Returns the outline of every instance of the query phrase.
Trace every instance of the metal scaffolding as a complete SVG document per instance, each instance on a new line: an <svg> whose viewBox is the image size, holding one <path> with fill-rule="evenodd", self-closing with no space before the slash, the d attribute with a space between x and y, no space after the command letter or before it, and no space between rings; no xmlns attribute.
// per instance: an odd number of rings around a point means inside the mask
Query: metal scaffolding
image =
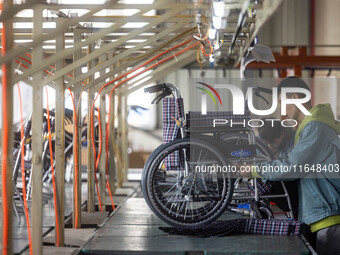
<svg viewBox="0 0 340 255"><path fill-rule="evenodd" d="M211 16L211 1L199 1L157 0L150 4L127 4L122 1L110 0L102 4L54 4L54 1L28 0L12 6L6 4L0 18L7 28L8 51L0 58L0 64L9 66L8 73L2 73L10 78L10 85L8 89L8 123L11 123L12 96L11 92L13 85L20 81L24 81L33 87L32 142L32 171L33 179L32 202L32 233L34 254L42 254L42 178L43 126L43 89L46 84L56 90L55 123L55 157L56 187L59 234L59 243L55 245L64 246L64 195L65 135L64 118L65 90L70 88L73 93L77 107L77 121L74 125L74 130L81 134L82 117L81 92L85 90L88 94L87 129L87 208L88 212L95 212L95 164L91 141L91 133L94 128L91 124L90 110L97 95L101 91L97 101L101 117L102 137L106 136L105 126L109 121L109 147L105 148L104 139L102 141L103 148L98 166L99 179L98 184L104 211L106 205L106 148L109 154L109 176L117 176L117 183L112 177L109 182L112 192L127 179L128 164L127 159L127 99L128 95L148 84L159 81L168 74L188 65L196 61L197 46L180 54L178 49L169 51L167 57L173 57L167 61L153 67L146 76L136 79L130 84L124 84L115 90L111 99L111 118L106 120L106 106L110 92L123 79L118 79L101 90L103 85L145 62L163 51L197 35L197 12L210 22ZM223 31L224 36L221 51L226 53L222 65L236 66L262 26L281 4L281 0L246 1L238 0L226 6L230 11L225 19L227 24ZM80 216L81 202L80 177L76 186L74 182L74 193L78 194L73 203L73 216L76 210ZM10 157L7 169L7 187L12 185L12 167ZM79 149L82 145L81 135L72 141ZM73 225L81 226L81 216L77 218L73 217ZM31 17L19 15L23 10L30 11ZM12 194L8 193L8 204L12 204ZM33 56L29 61L22 60L25 55ZM165 57L153 61L150 65L163 61ZM11 151L11 136L7 149ZM81 153L78 153L78 162L81 162ZM10 252L13 245L9 242L8 247ZM47 28L49 24L53 24L54 28ZM8 234L11 241L12 235L11 230ZM14 75L15 68L20 71ZM20 22L28 26L19 26ZM17 61L22 65L13 65ZM80 166L77 175L81 175ZM11 222L11 211L8 218ZM194 38L190 45L196 42Z"/></svg>

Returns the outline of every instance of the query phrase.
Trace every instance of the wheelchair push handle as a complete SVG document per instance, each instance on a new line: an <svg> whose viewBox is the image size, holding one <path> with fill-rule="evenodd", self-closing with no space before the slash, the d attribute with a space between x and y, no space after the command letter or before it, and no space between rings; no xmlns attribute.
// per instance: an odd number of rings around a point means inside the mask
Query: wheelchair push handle
<svg viewBox="0 0 340 255"><path fill-rule="evenodd" d="M163 83L164 84L160 84L149 87L144 89L144 92L147 93L155 93L163 90L167 88L165 84Z"/></svg>
<svg viewBox="0 0 340 255"><path fill-rule="evenodd" d="M259 92L263 92L268 94L272 94L272 90L270 89L258 86L255 90L255 91Z"/></svg>
<svg viewBox="0 0 340 255"><path fill-rule="evenodd" d="M154 103L158 104L161 99L165 97L170 95L174 95L177 98L181 97L180 96L179 89L175 86L169 83L162 83L164 84L160 84L146 88L144 90L145 93L152 93L161 92L157 97L153 99L151 103L154 104Z"/></svg>
<svg viewBox="0 0 340 255"><path fill-rule="evenodd" d="M259 93L261 92L269 94L272 94L272 90L270 89L258 86L258 88L257 86L254 90L254 95L260 98L266 102L268 105L269 103L269 101Z"/></svg>

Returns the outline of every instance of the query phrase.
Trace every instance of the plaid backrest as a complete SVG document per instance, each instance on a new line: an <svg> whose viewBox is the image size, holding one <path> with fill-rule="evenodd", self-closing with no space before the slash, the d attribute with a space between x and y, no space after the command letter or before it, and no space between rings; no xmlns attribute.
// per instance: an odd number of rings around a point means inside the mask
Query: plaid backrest
<svg viewBox="0 0 340 255"><path fill-rule="evenodd" d="M164 144L174 140L176 138L178 130L178 127L175 120L172 118L178 119L178 112L176 104L176 99L174 98L163 98L162 100L163 106L162 110L163 116L163 142Z"/></svg>
<svg viewBox="0 0 340 255"><path fill-rule="evenodd" d="M163 143L165 144L172 141L176 139L179 130L178 126L173 118L178 120L180 116L184 116L183 98L178 99L172 98L162 98L163 107L162 105L163 121ZM179 151L175 151L165 158L164 162L165 170L176 170L181 168L181 164L183 155L179 155Z"/></svg>

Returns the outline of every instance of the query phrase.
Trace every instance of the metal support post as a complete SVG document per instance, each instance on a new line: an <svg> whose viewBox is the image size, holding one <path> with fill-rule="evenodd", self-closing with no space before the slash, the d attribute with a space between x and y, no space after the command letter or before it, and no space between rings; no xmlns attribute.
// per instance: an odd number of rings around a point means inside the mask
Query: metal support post
<svg viewBox="0 0 340 255"><path fill-rule="evenodd" d="M111 115L110 120L108 120L110 123L110 128L109 126L110 131L109 142L109 167L108 171L109 175L109 184L113 195L115 192L115 181L116 167L114 150L115 138L115 127L114 123L115 117L114 119L115 113L115 93L113 92L111 99L111 110L110 108Z"/></svg>
<svg viewBox="0 0 340 255"><path fill-rule="evenodd" d="M34 74L33 78L35 85L33 88L33 97L32 102L33 102L32 125L32 193L32 240L33 254L42 254L42 225L43 221L42 204L42 184L43 164L42 160L43 144L42 130L43 116L43 96L42 92L43 86L43 74L41 71ZM37 35L42 33L42 7L38 7L34 9L33 24L33 35ZM41 45L37 44L33 49L32 59L33 61L33 66L40 65L43 60L43 50Z"/></svg>
<svg viewBox="0 0 340 255"><path fill-rule="evenodd" d="M101 133L101 143L100 145L102 149L101 154L99 159L99 163L97 171L99 173L98 184L99 189L99 193L101 200L102 207L105 212L106 208L106 182L105 177L106 171L105 166L106 156L105 152L106 122L106 99L105 101L106 96L103 92L98 98L100 102L99 111L100 115ZM99 63L106 61L107 54L104 54L99 57ZM100 70L100 76L104 75L105 73L105 69ZM105 43L102 47L106 45Z"/></svg>
<svg viewBox="0 0 340 255"><path fill-rule="evenodd" d="M127 108L127 89L125 88L123 88L123 99L122 118L122 125L123 123L122 130L122 151L123 163L124 175L123 177L124 181L128 181L127 174L128 176L128 155L127 151L128 149L128 132L127 113L128 109Z"/></svg>
<svg viewBox="0 0 340 255"><path fill-rule="evenodd" d="M13 86L12 82L13 80L12 73L13 75L12 67L12 63L8 63L0 67L5 67L4 71L1 78L6 77L7 79L6 91L6 95L2 94L2 96L6 96L6 116L7 114L6 122L7 132L3 133L5 130L4 126L5 120L3 113L2 115L3 119L2 120L3 129L2 130L2 139L6 135L8 139L8 143L3 146L7 146L0 149L2 157L6 157L7 161L6 168L2 169L2 162L0 162L0 168L3 172L0 172L1 202L1 217L0 224L1 240L0 238L2 250L0 246L0 250L4 254L13 254L13 230L12 217L13 207L12 203L13 199L12 182L12 158L13 136ZM8 50L12 49L13 45L13 33L12 29L13 25L12 19L7 19L3 24L5 29L6 43L5 47ZM2 14L7 11L11 9L13 5L12 1L4 1L3 6L3 10ZM7 240L3 240L4 236L2 234L3 230L7 231ZM4 200L7 200L7 209L2 207L5 205L3 204ZM4 184L6 187L6 193L5 195L2 189ZM5 171L6 175L6 179L2 178ZM5 213L4 215L3 210L7 212L7 216L5 219ZM4 149L7 149L7 154L8 155L4 154ZM7 225L6 229L3 228ZM3 145L1 142L1 148ZM6 247L2 246L6 244ZM3 82L0 80L1 84ZM5 183L1 182L4 181ZM2 98L1 101L2 104Z"/></svg>
<svg viewBox="0 0 340 255"><path fill-rule="evenodd" d="M81 123L82 119L81 110L81 96L79 93L75 93L74 97L75 101L76 109L76 115L77 121L74 121L73 134L77 131L78 136L76 140L75 136L73 136L73 145L78 145L73 147L73 154L74 158L73 162L74 164L73 171L74 169L73 182L74 197L73 202L73 227L81 228L81 136ZM77 29L74 29L74 44L80 43L81 39L81 31ZM81 58L81 50L76 50L73 57L75 61ZM74 77L78 77L81 73L80 66L74 70ZM76 152L75 147L77 147L77 154L78 152L77 161L78 159L77 166L77 174L76 171L76 162L75 158L76 156ZM81 82L75 85L77 86L81 86ZM76 173L77 175L77 182L75 178Z"/></svg>
<svg viewBox="0 0 340 255"><path fill-rule="evenodd" d="M94 101L94 92L92 88L88 89L88 102L87 125L87 156L88 154L87 161L87 211L90 212L94 212L95 210L95 194L94 163L94 157L91 139L91 131L93 127L91 125L91 108ZM92 69L95 65L94 60L91 60L88 64L88 70ZM94 45L93 43L89 45L89 46L88 54L92 54L91 53L94 49ZM95 78L92 74L89 78L89 82L90 82Z"/></svg>
<svg viewBox="0 0 340 255"><path fill-rule="evenodd" d="M65 127L64 123L65 115L64 107L65 103L65 84L62 76L55 81L56 87L56 96L55 119L55 169L56 185L57 207L57 212L59 232L59 244L57 244L57 235L55 235L55 243L59 246L64 246L64 197L65 191L64 180L65 172L64 174L65 166ZM56 53L57 55L59 51L64 49L64 35L58 35L56 38ZM56 63L56 71L62 69L64 65L63 59Z"/></svg>
<svg viewBox="0 0 340 255"><path fill-rule="evenodd" d="M77 120L76 122L74 121L73 133L74 135L75 133L77 128L77 140L75 136L75 134L73 137L73 145L77 145L73 147L73 154L74 158L73 163L74 164L73 169L73 190L74 194L73 205L73 213L72 217L73 221L73 227L81 228L81 144L78 139L81 139L81 131L80 127L81 119L81 101L80 94L78 93L74 93L74 97L76 106L76 116ZM78 162L76 164L75 156L76 158L76 148L78 153L77 158ZM77 182L75 177L76 176L77 173ZM77 200L76 198L77 195ZM77 215L78 217L75 216Z"/></svg>
<svg viewBox="0 0 340 255"><path fill-rule="evenodd" d="M123 127L122 122L123 124L122 113L122 97L121 90L119 90L118 97L117 120L118 118L117 139L117 171L118 187L122 187L122 186L124 179L124 167L122 153L122 133Z"/></svg>
<svg viewBox="0 0 340 255"><path fill-rule="evenodd" d="M100 112L101 132L101 137L102 135L101 143L102 149L99 161L98 171L99 173L99 180L98 178L99 184L99 191L103 210L105 211L106 209L106 177L105 179L106 171L105 167L106 157L106 150L105 146L106 130L106 95L104 94L100 96Z"/></svg>

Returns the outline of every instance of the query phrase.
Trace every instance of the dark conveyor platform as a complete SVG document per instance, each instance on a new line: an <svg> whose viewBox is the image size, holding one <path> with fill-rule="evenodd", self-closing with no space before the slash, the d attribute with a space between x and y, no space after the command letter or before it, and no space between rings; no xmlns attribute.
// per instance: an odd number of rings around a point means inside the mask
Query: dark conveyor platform
<svg viewBox="0 0 340 255"><path fill-rule="evenodd" d="M182 236L169 235L158 229L159 226L166 225L151 212L143 198L129 198L96 234L82 249L82 254L117 254L122 255L139 254L148 255L152 254L191 255L196 255L249 254L309 254L309 250L299 236L272 236L250 235L238 235L214 238L202 238ZM222 215L220 219L231 219L239 217L238 214L227 212Z"/></svg>

